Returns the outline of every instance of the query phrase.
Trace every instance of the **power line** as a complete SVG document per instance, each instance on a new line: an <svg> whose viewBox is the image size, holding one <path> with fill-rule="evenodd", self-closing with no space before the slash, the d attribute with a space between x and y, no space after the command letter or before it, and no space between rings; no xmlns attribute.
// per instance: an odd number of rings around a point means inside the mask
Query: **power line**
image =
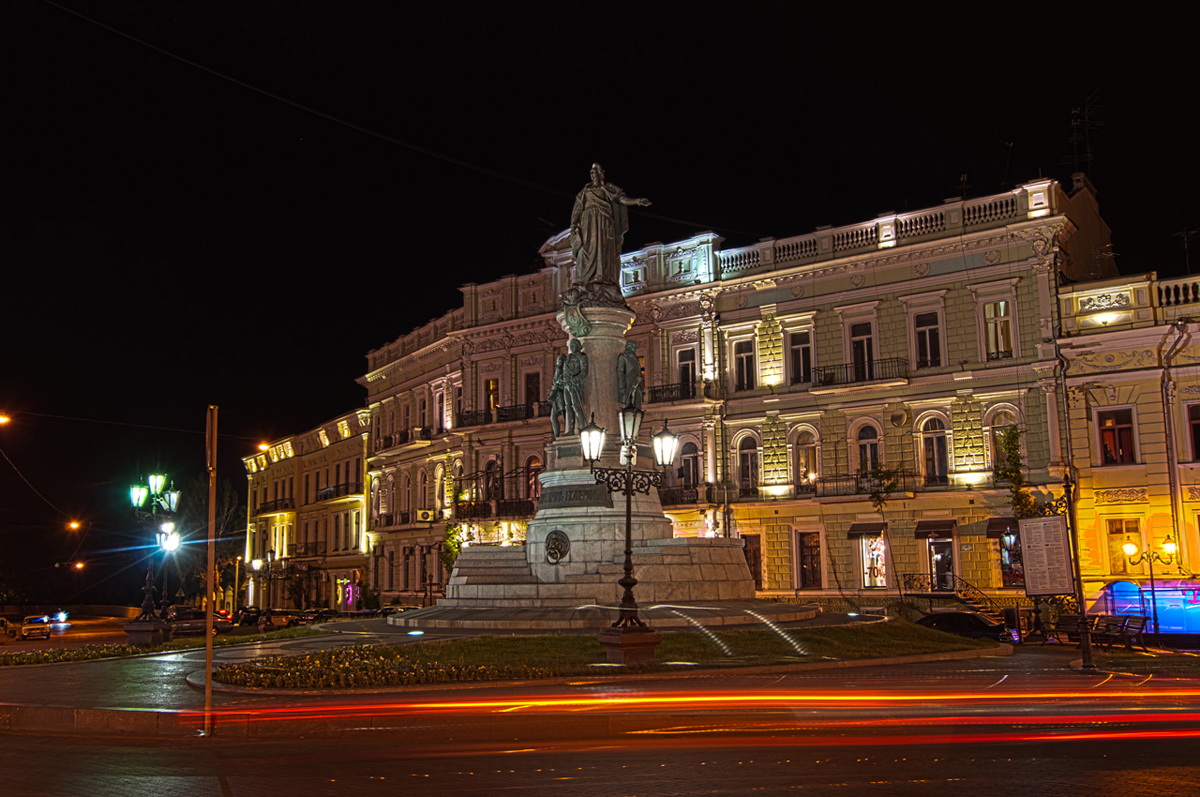
<svg viewBox="0 0 1200 797"><path fill-rule="evenodd" d="M573 199L572 194L486 167L409 142L303 104L218 71L158 46L50 0L42 0L42 2L154 51L218 78L308 113L368 135L442 161L504 181L562 198ZM643 217L682 225L698 229L742 235L756 235L746 231L718 227L632 209L633 213Z"/></svg>
<svg viewBox="0 0 1200 797"><path fill-rule="evenodd" d="M17 474L37 496L49 506L65 518L70 518L70 516L51 502L43 495L32 484L17 467L0 447L0 455L4 458Z"/></svg>

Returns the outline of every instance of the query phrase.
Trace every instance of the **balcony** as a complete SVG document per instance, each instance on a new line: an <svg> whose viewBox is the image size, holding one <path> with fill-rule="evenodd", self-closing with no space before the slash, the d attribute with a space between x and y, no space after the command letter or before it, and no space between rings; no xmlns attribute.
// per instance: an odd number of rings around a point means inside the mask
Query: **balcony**
<svg viewBox="0 0 1200 797"><path fill-rule="evenodd" d="M517 519L531 519L537 511L537 502L532 499L501 499L496 502L495 518L508 520Z"/></svg>
<svg viewBox="0 0 1200 797"><path fill-rule="evenodd" d="M267 514L290 510L294 509L294 498L282 498L261 503L256 510L256 514Z"/></svg>
<svg viewBox="0 0 1200 797"><path fill-rule="evenodd" d="M813 387L820 388L850 385L884 381L900 381L907 380L908 372L908 360L900 358L888 358L883 359L830 366L813 367Z"/></svg>
<svg viewBox="0 0 1200 797"><path fill-rule="evenodd" d="M298 558L324 556L326 552L326 541L315 541L304 543L296 543L289 546L289 556Z"/></svg>
<svg viewBox="0 0 1200 797"><path fill-rule="evenodd" d="M457 502L455 508L455 514L457 519L462 520L471 520L486 519L492 517L492 510L491 503L486 501L472 501L468 502Z"/></svg>
<svg viewBox="0 0 1200 797"><path fill-rule="evenodd" d="M536 404L521 404L515 405L498 407L496 411L496 418L498 423L527 420L536 417Z"/></svg>
<svg viewBox="0 0 1200 797"><path fill-rule="evenodd" d="M691 505L699 503L699 491L697 487L663 487L659 488L660 501L663 506L676 506Z"/></svg>
<svg viewBox="0 0 1200 797"><path fill-rule="evenodd" d="M376 529L380 529L406 525L410 524L410 517L411 513L407 511L402 512L386 513L382 513L376 516L374 527Z"/></svg>
<svg viewBox="0 0 1200 797"><path fill-rule="evenodd" d="M485 425L492 423L490 410L478 410L460 413L457 419L456 426L460 428Z"/></svg>
<svg viewBox="0 0 1200 797"><path fill-rule="evenodd" d="M352 495L360 495L364 492L362 483L354 482L336 485L332 485L317 489L316 494L316 501L322 501Z"/></svg>
<svg viewBox="0 0 1200 797"><path fill-rule="evenodd" d="M647 394L647 403L656 403L694 399L696 393L695 384L690 382L650 387Z"/></svg>
<svg viewBox="0 0 1200 797"><path fill-rule="evenodd" d="M814 484L817 498L860 495L866 496L882 487L879 479L869 474L858 474L860 475L836 476L818 478ZM917 475L911 472L904 471L897 474L897 483L894 492L914 492L916 488Z"/></svg>

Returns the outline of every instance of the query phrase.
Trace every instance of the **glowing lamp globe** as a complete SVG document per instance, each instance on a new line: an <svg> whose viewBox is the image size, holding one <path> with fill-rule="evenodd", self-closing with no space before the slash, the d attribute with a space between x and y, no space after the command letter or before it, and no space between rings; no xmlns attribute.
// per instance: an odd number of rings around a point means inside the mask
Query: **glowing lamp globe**
<svg viewBox="0 0 1200 797"><path fill-rule="evenodd" d="M593 462L599 458L602 450L606 434L604 429L596 425L593 412L592 422L581 430L580 434L583 458L589 462Z"/></svg>
<svg viewBox="0 0 1200 797"><path fill-rule="evenodd" d="M659 433L652 435L651 439L656 463L663 467L670 465L674 460L677 449L678 451L679 438L669 430L666 420L664 420L664 427Z"/></svg>

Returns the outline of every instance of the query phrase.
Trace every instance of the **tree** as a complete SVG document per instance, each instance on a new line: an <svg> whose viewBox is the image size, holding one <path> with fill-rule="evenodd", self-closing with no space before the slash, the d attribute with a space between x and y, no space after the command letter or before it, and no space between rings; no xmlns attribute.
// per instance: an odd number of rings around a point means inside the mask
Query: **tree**
<svg viewBox="0 0 1200 797"><path fill-rule="evenodd" d="M1002 461L994 470L995 480L1009 483L1010 497L1010 505L1014 515L1017 519L1033 517L1036 513L1034 499L1027 490L1028 483L1025 479L1020 444L1021 431L1015 426L1010 426L1004 430L1001 442Z"/></svg>
<svg viewBox="0 0 1200 797"><path fill-rule="evenodd" d="M206 584L208 509L208 481L205 476L190 478L181 491L178 519L179 531L184 543L176 554L176 559L186 592L203 596L210 594ZM222 584L232 580L235 569L244 572L247 563L235 568L236 558L244 554L246 535L246 508L228 480L219 480L216 492L216 530L215 563L216 583L213 590L219 590Z"/></svg>
<svg viewBox="0 0 1200 797"><path fill-rule="evenodd" d="M461 527L457 525L448 525L446 528L446 534L441 554L441 559L446 571L451 572L462 547L463 535Z"/></svg>

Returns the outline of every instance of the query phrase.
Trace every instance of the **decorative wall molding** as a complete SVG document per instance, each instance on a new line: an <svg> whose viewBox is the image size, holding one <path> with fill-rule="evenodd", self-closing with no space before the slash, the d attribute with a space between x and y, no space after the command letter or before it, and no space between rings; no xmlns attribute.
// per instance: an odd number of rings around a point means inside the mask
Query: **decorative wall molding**
<svg viewBox="0 0 1200 797"><path fill-rule="evenodd" d="M1115 488L1117 489L1098 490L1094 491L1093 495L1096 504L1148 503L1148 488Z"/></svg>

